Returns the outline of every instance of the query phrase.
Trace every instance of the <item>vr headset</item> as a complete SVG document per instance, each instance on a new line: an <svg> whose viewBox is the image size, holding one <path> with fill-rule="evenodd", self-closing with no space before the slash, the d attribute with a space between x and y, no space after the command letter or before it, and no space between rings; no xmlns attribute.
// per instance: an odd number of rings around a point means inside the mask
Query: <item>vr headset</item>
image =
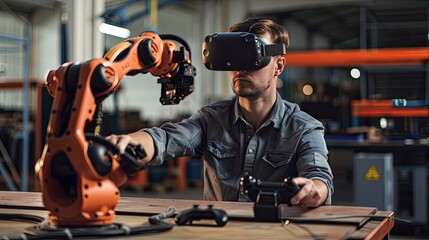
<svg viewBox="0 0 429 240"><path fill-rule="evenodd" d="M229 71L251 71L260 69L268 65L271 59L271 56L282 55L286 53L286 44L270 44L264 39L252 33L246 32L216 32L205 37L202 47L203 62L206 68L210 70Z"/></svg>

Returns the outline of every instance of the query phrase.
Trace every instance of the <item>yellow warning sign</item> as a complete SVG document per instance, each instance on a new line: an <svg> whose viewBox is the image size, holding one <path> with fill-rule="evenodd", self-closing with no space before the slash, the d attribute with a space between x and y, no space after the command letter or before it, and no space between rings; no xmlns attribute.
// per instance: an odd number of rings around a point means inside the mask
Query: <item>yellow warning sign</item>
<svg viewBox="0 0 429 240"><path fill-rule="evenodd" d="M379 172L374 165L371 165L365 174L364 178L366 179L364 180L371 181L379 181L381 178L381 176Z"/></svg>

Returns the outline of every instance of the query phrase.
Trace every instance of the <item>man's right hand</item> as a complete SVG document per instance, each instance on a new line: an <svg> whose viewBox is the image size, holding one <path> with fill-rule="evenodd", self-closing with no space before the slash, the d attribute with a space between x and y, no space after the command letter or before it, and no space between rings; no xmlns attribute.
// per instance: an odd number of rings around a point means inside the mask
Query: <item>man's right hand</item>
<svg viewBox="0 0 429 240"><path fill-rule="evenodd" d="M147 156L143 159L141 159L144 163L148 163L153 158L154 154L154 144L152 138L148 133L141 131L137 132L135 132L130 134L122 135L110 135L106 137L106 141L107 140L114 144L119 148L121 154L122 153L123 153L128 145L134 146L138 146L139 144L145 149L146 153Z"/></svg>

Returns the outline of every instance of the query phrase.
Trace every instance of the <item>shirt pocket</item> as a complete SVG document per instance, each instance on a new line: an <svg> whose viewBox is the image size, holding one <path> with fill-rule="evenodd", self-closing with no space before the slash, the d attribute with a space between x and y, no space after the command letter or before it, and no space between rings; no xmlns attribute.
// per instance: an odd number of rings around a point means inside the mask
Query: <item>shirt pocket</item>
<svg viewBox="0 0 429 240"><path fill-rule="evenodd" d="M209 141L207 149L210 154L211 163L216 171L215 175L216 174L219 179L224 180L231 178L235 165L238 148L236 145L228 144L220 142L214 141Z"/></svg>
<svg viewBox="0 0 429 240"><path fill-rule="evenodd" d="M278 168L286 165L290 162L293 155L293 153L287 152L271 151L267 151L263 157L263 161L269 165L274 168Z"/></svg>

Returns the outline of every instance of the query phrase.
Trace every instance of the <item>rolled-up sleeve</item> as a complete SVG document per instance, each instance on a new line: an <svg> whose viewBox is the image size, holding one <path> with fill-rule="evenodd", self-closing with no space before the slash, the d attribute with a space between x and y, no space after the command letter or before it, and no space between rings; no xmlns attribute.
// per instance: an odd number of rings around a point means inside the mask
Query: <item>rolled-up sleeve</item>
<svg viewBox="0 0 429 240"><path fill-rule="evenodd" d="M191 117L180 122L174 123L165 123L159 127L145 128L141 130L146 132L152 136L154 142L155 152L154 157L150 163L150 165L161 165L166 160L167 160L183 156L191 156L198 155L201 144L202 134L203 129L202 124L202 115L198 112Z"/></svg>

